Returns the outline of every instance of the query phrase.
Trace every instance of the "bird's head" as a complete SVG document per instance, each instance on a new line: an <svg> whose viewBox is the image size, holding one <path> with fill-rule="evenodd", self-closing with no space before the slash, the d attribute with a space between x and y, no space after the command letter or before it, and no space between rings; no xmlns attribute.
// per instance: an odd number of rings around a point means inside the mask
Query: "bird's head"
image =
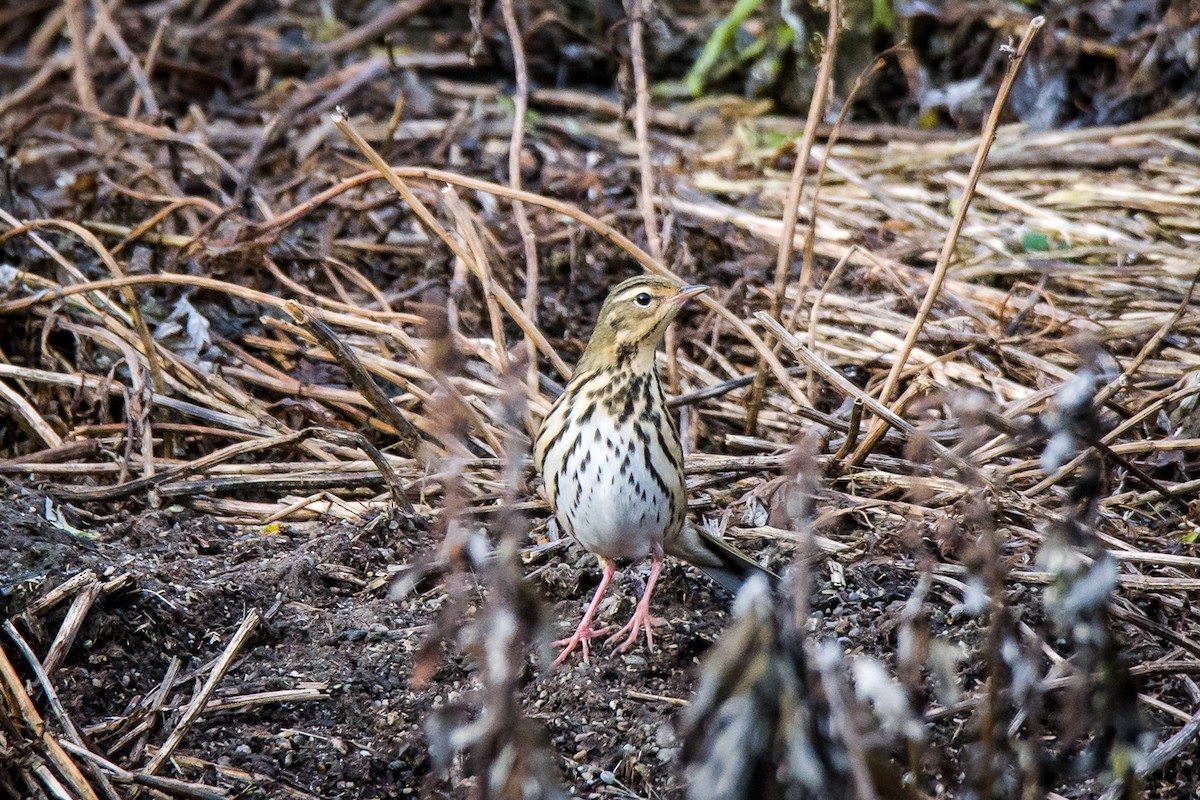
<svg viewBox="0 0 1200 800"><path fill-rule="evenodd" d="M687 301L707 290L708 286L700 285L680 286L666 279L652 276L641 276L628 279L617 285L608 295L601 309L595 330L579 366L580 370L609 365L627 364L636 369L650 369L653 364L653 352L662 339L667 327Z"/></svg>

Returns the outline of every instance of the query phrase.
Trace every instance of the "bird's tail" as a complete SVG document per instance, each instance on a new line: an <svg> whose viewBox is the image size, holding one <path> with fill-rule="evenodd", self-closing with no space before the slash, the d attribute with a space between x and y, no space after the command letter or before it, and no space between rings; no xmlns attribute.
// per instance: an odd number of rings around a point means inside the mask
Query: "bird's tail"
<svg viewBox="0 0 1200 800"><path fill-rule="evenodd" d="M667 554L685 561L701 569L713 580L732 593L736 593L745 581L755 574L763 574L772 586L778 582L778 577L724 541L688 521L679 536L664 542L664 549Z"/></svg>

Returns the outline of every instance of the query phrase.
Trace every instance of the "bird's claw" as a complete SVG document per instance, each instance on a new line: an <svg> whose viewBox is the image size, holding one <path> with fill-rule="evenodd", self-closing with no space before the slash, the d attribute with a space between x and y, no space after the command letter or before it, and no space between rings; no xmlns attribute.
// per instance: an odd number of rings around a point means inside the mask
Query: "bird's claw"
<svg viewBox="0 0 1200 800"><path fill-rule="evenodd" d="M605 635L611 630L611 626L606 626L597 630L585 623L580 625L571 637L552 642L554 647L565 647L552 664L558 666L565 662L570 653L574 651L577 646L581 646L584 663L590 664L590 639Z"/></svg>
<svg viewBox="0 0 1200 800"><path fill-rule="evenodd" d="M609 644L626 635L625 641L615 647L616 652L623 653L635 644L641 631L645 631L648 651L654 652L652 626L659 626L667 624L665 619L651 616L648 605L639 604L633 615L627 623L608 638L605 643Z"/></svg>

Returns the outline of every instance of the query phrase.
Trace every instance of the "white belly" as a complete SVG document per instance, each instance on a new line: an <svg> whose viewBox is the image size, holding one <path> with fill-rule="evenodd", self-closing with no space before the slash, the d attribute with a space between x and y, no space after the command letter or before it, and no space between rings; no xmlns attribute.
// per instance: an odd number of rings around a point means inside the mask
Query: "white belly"
<svg viewBox="0 0 1200 800"><path fill-rule="evenodd" d="M640 560L653 553L661 553L663 540L672 527L682 523L683 499L682 475L653 447L648 461L644 436L638 433L638 423L632 420L614 429L612 418L598 413L595 419L582 427L577 438L557 442L546 454L544 474L558 476L548 488L557 519L587 550L609 559Z"/></svg>

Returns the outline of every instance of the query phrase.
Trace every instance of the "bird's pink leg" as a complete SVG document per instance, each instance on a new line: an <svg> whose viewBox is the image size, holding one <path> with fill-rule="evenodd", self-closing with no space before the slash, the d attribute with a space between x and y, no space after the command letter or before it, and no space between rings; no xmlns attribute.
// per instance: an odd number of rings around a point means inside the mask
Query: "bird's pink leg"
<svg viewBox="0 0 1200 800"><path fill-rule="evenodd" d="M568 639L564 639L554 642L553 646L566 646L553 663L555 667L561 665L576 646L582 644L582 652L585 663L590 663L589 658L590 653L589 640L594 637L602 635L608 632L611 628L607 627L597 630L593 630L590 624L609 584L614 575L616 567L615 563L601 558L601 563L603 567L603 576L594 596L573 636Z"/></svg>
<svg viewBox="0 0 1200 800"><path fill-rule="evenodd" d="M610 642L619 638L628 632L628 636L622 644L617 647L617 652L623 652L629 649L637 640L641 629L645 630L648 650L653 651L653 639L651 629L650 601L652 592L658 577L663 567L663 560L659 557L652 559L652 564L645 591L628 623L606 640Z"/></svg>

